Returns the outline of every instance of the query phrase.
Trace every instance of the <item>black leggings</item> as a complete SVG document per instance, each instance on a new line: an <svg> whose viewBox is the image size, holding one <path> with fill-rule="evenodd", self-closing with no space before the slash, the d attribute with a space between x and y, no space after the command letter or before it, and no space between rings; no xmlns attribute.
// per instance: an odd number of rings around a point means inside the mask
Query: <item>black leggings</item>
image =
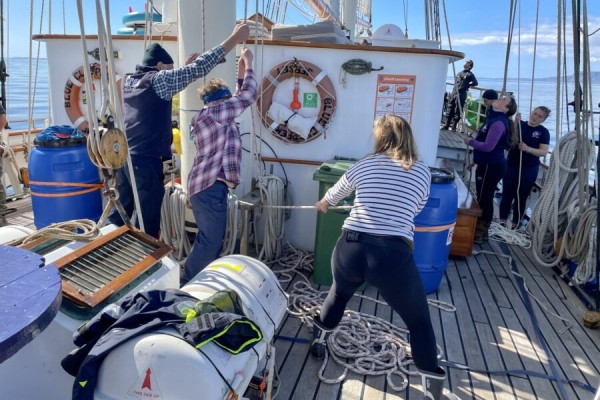
<svg viewBox="0 0 600 400"><path fill-rule="evenodd" d="M494 194L497 188L497 185L504 175L505 167L505 163L501 164L478 164L475 172L476 180L475 185L476 183L477 200L482 211L482 214L480 218L483 221L490 222L493 220L494 210L494 203L493 205Z"/></svg>
<svg viewBox="0 0 600 400"><path fill-rule="evenodd" d="M417 368L427 371L438 371L436 340L430 317L427 300L419 273L416 266L411 248L407 242L397 237L384 237L344 230L335 247L332 257L333 284L324 303L321 311L320 320L326 328L333 329L342 319L346 305L358 288L365 282L376 287L383 298L402 318L410 333L410 342L414 361Z"/></svg>

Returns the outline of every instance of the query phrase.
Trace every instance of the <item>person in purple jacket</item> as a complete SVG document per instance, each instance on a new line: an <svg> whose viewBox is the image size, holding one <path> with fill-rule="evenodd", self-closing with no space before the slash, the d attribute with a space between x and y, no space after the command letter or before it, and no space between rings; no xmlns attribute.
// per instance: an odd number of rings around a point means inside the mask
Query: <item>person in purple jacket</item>
<svg viewBox="0 0 600 400"><path fill-rule="evenodd" d="M477 200L482 211L482 215L478 219L475 232L474 243L480 243L488 238L488 230L494 215L493 200L494 194L497 185L504 175L506 167L505 151L508 147L511 131L515 129L510 118L517 112L517 102L510 96L504 96L492 103L492 108L488 113L484 126L479 131L475 139L469 137L464 139L466 145L474 148L473 162L477 165L475 174L476 180L476 190Z"/></svg>

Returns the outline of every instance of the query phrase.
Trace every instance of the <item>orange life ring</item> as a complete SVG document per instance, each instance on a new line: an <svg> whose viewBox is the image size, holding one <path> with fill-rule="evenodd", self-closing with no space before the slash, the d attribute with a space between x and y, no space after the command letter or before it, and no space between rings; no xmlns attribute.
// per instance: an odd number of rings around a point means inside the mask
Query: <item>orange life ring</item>
<svg viewBox="0 0 600 400"><path fill-rule="evenodd" d="M279 64L271 69L265 76L262 82L260 95L257 100L257 104L263 123L271 132L276 137L287 142L296 143L304 143L313 140L325 132L333 117L336 109L336 93L332 82L329 78L320 68L309 62L297 60L293 60ZM268 114L269 109L273 101L273 96L279 83L294 78L306 79L315 86L319 96L320 104L317 120L311 129L306 139L289 129L287 124L279 124L272 119Z"/></svg>
<svg viewBox="0 0 600 400"><path fill-rule="evenodd" d="M81 66L74 70L65 84L64 93L64 106L68 117L75 127L82 132L87 132L89 129L89 125L86 117L84 116L79 104L81 92L85 82L85 78L83 66ZM93 79L96 80L100 79L101 75L101 67L99 63L92 63L90 66L90 72Z"/></svg>

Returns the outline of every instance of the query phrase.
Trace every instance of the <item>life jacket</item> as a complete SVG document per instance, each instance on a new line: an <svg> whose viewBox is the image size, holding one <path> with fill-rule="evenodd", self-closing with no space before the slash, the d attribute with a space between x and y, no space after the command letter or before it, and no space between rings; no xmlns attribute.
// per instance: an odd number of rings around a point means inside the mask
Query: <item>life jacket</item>
<svg viewBox="0 0 600 400"><path fill-rule="evenodd" d="M487 135L492 124L499 121L503 123L505 129L505 133L498 141L495 147L489 152L485 152L474 149L473 159L476 164L503 164L506 160L504 153L508 146L510 130L509 127L510 122L505 113L494 111L492 108L488 113L483 127L477 132L476 141L485 142Z"/></svg>
<svg viewBox="0 0 600 400"><path fill-rule="evenodd" d="M226 290L217 292L207 299L200 301L187 293L176 289L141 292L126 298L120 302L108 306L96 316L80 327L74 335L74 342L78 347L62 360L61 364L67 373L76 376L71 397L75 400L93 399L100 366L105 357L115 348L131 338L168 326L174 328L168 334L179 338L198 348L211 341L232 354L237 354L249 349L262 340L262 333L257 325L244 316L239 298L234 290Z"/></svg>

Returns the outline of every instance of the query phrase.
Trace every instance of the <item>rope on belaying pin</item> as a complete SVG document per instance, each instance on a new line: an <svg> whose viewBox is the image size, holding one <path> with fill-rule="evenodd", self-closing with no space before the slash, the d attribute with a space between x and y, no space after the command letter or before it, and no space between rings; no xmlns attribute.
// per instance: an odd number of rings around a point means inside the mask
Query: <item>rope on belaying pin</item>
<svg viewBox="0 0 600 400"><path fill-rule="evenodd" d="M380 71L384 69L383 65L379 68L372 68L372 63L362 59L350 59L342 64L340 72L339 83L345 87L346 79L346 74L359 75L369 73L372 71Z"/></svg>

